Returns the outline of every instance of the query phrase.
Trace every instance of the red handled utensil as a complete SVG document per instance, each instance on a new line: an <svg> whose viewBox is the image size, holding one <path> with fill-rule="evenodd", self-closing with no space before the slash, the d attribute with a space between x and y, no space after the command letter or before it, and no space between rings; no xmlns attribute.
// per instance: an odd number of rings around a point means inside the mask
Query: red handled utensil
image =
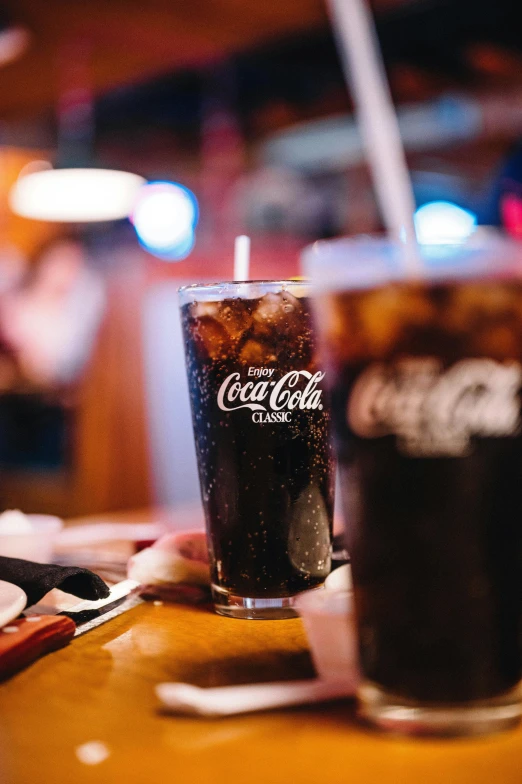
<svg viewBox="0 0 522 784"><path fill-rule="evenodd" d="M125 580L112 587L109 596L104 599L96 601L83 601L68 610L59 612L54 615L38 615L36 607L28 611L25 616L17 619L0 629L0 680L4 680L45 654L65 646L74 638L116 617L140 604L143 600L137 591L139 584L133 580Z"/></svg>

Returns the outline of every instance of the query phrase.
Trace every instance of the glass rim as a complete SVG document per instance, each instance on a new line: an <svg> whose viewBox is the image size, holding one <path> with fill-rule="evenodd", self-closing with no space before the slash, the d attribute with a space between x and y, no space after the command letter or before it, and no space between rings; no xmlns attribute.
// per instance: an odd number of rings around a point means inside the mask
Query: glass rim
<svg viewBox="0 0 522 784"><path fill-rule="evenodd" d="M417 243L420 249L428 250L434 248L448 248L459 250L472 247L477 248L496 247L501 244L521 248L521 243L511 236L498 231L496 227L480 226L464 241L448 241L433 243ZM377 233L346 235L316 240L306 245L301 251L301 255L325 248L332 248L342 246L360 247L365 246L377 248L382 247L392 247L404 250L407 246L398 239Z"/></svg>
<svg viewBox="0 0 522 784"><path fill-rule="evenodd" d="M209 300L218 295L218 299L223 299L228 293L238 295L242 298L255 298L259 292L270 293L276 293L281 290L295 291L297 289L310 290L313 282L309 279L279 279L275 280L259 279L259 280L214 282L210 283L195 283L179 287L178 296L184 303L199 296Z"/></svg>
<svg viewBox="0 0 522 784"><path fill-rule="evenodd" d="M395 283L407 283L432 284L462 280L484 280L493 278L510 280L522 278L522 244L510 237L484 227L484 232L480 228L464 243L419 244L418 248L421 260L416 274L412 273L405 260L406 247L399 241L380 235L360 235L320 240L305 247L301 253L301 264L315 291L371 289Z"/></svg>

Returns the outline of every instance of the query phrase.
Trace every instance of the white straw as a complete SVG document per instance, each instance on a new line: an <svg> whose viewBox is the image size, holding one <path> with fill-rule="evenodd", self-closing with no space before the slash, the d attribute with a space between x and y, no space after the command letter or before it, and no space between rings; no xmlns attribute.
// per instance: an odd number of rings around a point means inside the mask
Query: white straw
<svg viewBox="0 0 522 784"><path fill-rule="evenodd" d="M411 273L420 271L413 217L415 206L414 198L397 119L383 65L372 16L365 0L328 0L334 25L338 38L347 80L351 85L362 134L373 175L374 183L387 229L391 236L406 243L405 263Z"/></svg>
<svg viewBox="0 0 522 784"><path fill-rule="evenodd" d="M236 236L235 242L234 257L234 281L245 281L249 280L250 252L250 237L244 235Z"/></svg>

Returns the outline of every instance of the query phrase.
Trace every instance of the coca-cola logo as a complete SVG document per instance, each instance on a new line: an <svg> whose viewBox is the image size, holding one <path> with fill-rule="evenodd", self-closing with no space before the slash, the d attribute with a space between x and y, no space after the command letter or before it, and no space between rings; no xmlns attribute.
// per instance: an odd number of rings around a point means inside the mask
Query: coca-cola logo
<svg viewBox="0 0 522 784"><path fill-rule="evenodd" d="M222 383L217 396L218 407L223 411L229 412L247 408L252 411L252 420L259 424L267 422L276 423L287 423L291 421L293 410L323 410L322 395L323 390L318 387L325 374L319 371L314 373L304 370L291 370L276 381L273 377L275 369L250 367L247 375L256 377L260 380L242 382L240 372L231 373Z"/></svg>
<svg viewBox="0 0 522 784"><path fill-rule="evenodd" d="M412 456L462 456L469 452L472 436L503 437L517 435L520 425L520 404L519 395L522 385L522 367L517 361L503 363L488 359L465 359L444 370L438 360L431 358L411 358L392 365L378 363L369 366L356 380L349 399L347 414L348 423L354 433L362 438L373 438L393 434L397 437L398 448L405 454Z"/></svg>

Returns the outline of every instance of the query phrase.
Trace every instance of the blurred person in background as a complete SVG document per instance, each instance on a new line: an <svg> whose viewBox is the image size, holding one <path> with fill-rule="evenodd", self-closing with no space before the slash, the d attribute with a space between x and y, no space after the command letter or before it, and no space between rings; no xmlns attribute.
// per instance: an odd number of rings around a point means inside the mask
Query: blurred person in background
<svg viewBox="0 0 522 784"><path fill-rule="evenodd" d="M75 239L65 238L56 240L41 250L33 271L21 285L5 293L0 303L0 332L9 351L14 355L26 383L37 388L63 387L74 381L87 360L104 310L105 298L104 284L100 275L89 267L83 245Z"/></svg>
<svg viewBox="0 0 522 784"><path fill-rule="evenodd" d="M15 353L8 341L1 326L1 314L3 310L3 304L7 299L10 293L18 287L25 273L27 261L14 246L4 246L0 252L0 394L16 387L20 373L19 367Z"/></svg>

